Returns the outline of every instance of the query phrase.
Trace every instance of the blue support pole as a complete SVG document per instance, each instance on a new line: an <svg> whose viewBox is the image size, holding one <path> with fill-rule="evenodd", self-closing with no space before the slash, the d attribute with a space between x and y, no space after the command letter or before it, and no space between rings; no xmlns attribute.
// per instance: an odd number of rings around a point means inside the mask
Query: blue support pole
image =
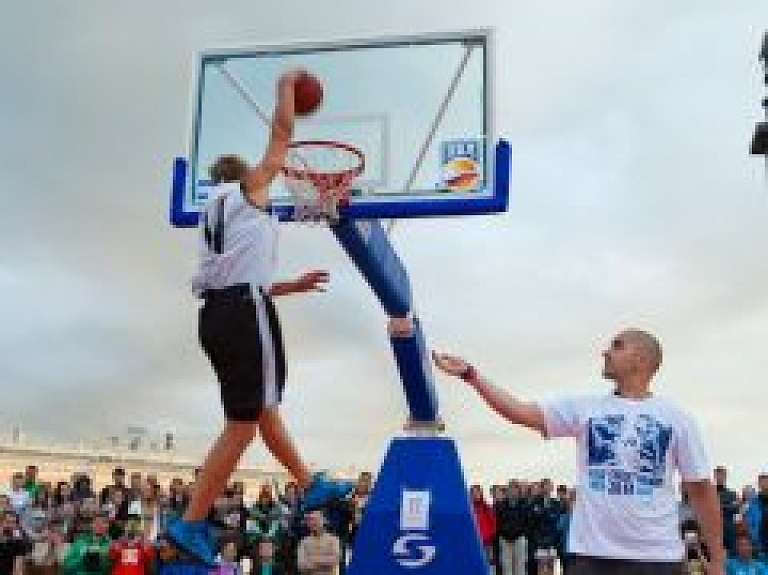
<svg viewBox="0 0 768 575"><path fill-rule="evenodd" d="M438 403L431 368L431 361L419 321L413 317L411 334L407 336L390 335L390 338L404 390L410 414L411 423L435 423L438 419Z"/></svg>
<svg viewBox="0 0 768 575"><path fill-rule="evenodd" d="M391 317L405 317L411 311L412 303L411 287L407 273L400 259L394 250L379 220L364 220L344 219L330 227L332 231L341 245L357 267L379 300L386 313Z"/></svg>
<svg viewBox="0 0 768 575"><path fill-rule="evenodd" d="M440 428L438 402L431 371L431 360L420 323L411 313L412 307L411 287L405 268L390 243L387 234L378 220L343 219L330 228L360 271L390 317L390 339L410 413L409 427L419 434L396 439L391 443L356 535L348 575L379 575L419 573L423 575L487 575L489 568L470 505L466 484L454 440L436 436Z"/></svg>

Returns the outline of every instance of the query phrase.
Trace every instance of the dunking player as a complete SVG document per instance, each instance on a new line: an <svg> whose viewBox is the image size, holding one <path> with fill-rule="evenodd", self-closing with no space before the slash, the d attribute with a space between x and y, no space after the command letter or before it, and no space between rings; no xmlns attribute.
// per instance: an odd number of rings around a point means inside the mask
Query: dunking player
<svg viewBox="0 0 768 575"><path fill-rule="evenodd" d="M282 421L279 411L285 376L285 365L282 336L272 297L320 290L329 279L326 271L310 271L294 281L272 282L276 264L277 217L269 211L269 186L283 166L293 131L295 112L294 89L302 71L292 71L281 75L277 87L277 103L271 125L270 139L261 163L251 166L237 156L221 156L211 168L211 178L217 186L201 216L201 241L199 266L192 288L204 301L199 317L199 335L202 347L210 360L219 380L226 423L222 433L211 449L203 465L184 516L170 527L168 535L177 546L202 562L214 566L216 552L205 519L214 500L227 483L244 451L258 432L269 450L305 490L302 507L309 510L351 494L352 483L333 481L321 473L312 475L300 456Z"/></svg>
<svg viewBox="0 0 768 575"><path fill-rule="evenodd" d="M580 477L568 540L568 575L677 575L681 573L684 547L680 536L674 470L679 471L685 489L698 517L710 556L708 575L722 575L725 551L722 546L722 523L717 495L710 477L710 466L696 426L687 413L650 391L651 380L661 364L662 352L656 337L639 330L626 330L615 336L604 353L603 376L615 383L614 393L568 398L541 405L520 400L491 383L467 362L457 357L434 353L434 361L440 369L467 382L490 407L510 422L533 429L548 438L571 436L578 440Z"/></svg>

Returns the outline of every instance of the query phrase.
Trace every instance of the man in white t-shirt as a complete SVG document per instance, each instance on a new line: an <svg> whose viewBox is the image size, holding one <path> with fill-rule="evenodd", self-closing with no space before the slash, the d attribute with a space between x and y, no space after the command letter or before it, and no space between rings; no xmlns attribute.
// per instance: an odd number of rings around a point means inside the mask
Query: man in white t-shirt
<svg viewBox="0 0 768 575"><path fill-rule="evenodd" d="M678 472L699 520L710 555L709 575L723 573L722 523L716 491L710 477L710 464L697 427L688 413L650 392L651 382L662 361L661 347L656 338L646 332L633 329L618 334L603 353L604 361L603 376L616 384L612 394L565 398L549 403L524 402L489 382L470 364L458 357L435 353L434 361L440 369L469 383L492 409L511 422L538 431L546 438L573 437L579 444L579 483L568 539L569 560L568 575L661 575L682 573L684 546L679 532L675 472Z"/></svg>

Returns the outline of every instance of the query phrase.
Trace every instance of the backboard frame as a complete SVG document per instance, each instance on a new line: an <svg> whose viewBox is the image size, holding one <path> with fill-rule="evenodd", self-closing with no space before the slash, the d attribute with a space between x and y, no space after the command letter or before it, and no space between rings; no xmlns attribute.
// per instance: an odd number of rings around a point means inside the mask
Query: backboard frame
<svg viewBox="0 0 768 575"><path fill-rule="evenodd" d="M418 199L403 199L403 195L354 196L349 205L340 207L340 216L350 218L402 218L448 216L495 213L506 211L508 207L510 160L510 144L502 139L496 139L493 130L493 70L494 54L491 29L479 29L444 33L352 40L339 40L324 42L295 42L288 45L264 45L238 49L207 51L197 56L197 82L192 104L193 120L190 131L189 157L177 157L173 163L170 215L171 223L178 227L195 227L198 222L199 197L195 195L194 183L189 176L198 170L193 163L197 155L199 127L195 124L200 116L202 103L201 82L206 66L240 57L259 55L285 55L311 52L329 52L358 48L403 46L464 41L483 43L484 129L483 163L485 188L480 192L448 192L440 190ZM290 202L275 202L273 209L283 221L292 220L294 209Z"/></svg>

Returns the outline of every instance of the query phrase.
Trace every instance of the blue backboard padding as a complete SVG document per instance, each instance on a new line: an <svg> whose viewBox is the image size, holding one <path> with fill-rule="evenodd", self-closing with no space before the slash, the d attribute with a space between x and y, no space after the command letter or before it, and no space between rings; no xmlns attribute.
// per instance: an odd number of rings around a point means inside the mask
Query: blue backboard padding
<svg viewBox="0 0 768 575"><path fill-rule="evenodd" d="M172 174L172 188L170 212L170 219L172 224L177 227L193 227L197 226L199 218L199 212L195 210L187 210L186 203L186 186L188 161L182 157L178 157L174 159Z"/></svg>
<svg viewBox="0 0 768 575"><path fill-rule="evenodd" d="M412 299L410 283L405 268L394 250L384 229L378 220L366 220L344 219L337 224L333 225L331 229L339 242L362 274L389 316L398 317L406 316L410 312Z"/></svg>
<svg viewBox="0 0 768 575"><path fill-rule="evenodd" d="M496 213L508 210L510 178L510 144L505 140L498 140L495 149L495 165L493 184L493 194L475 197L467 196L459 196L453 197L448 193L437 198L413 198L408 200L396 199L366 203L355 203L354 198L349 206L340 207L341 218L362 219L380 218L385 219L468 215ZM185 158L179 157L174 160L171 200L170 222L177 227L196 227L199 217L197 209L189 204L187 189L188 166ZM293 207L288 205L275 205L274 209L283 221L292 219Z"/></svg>
<svg viewBox="0 0 768 575"><path fill-rule="evenodd" d="M394 439L391 443L365 509L354 541L348 575L392 575L417 573L421 575L488 575L489 569L471 509L466 483L454 442L448 438L423 438L411 437ZM429 492L428 525L419 529L401 529L401 508L404 491ZM421 566L407 566L433 555L432 560Z"/></svg>
<svg viewBox="0 0 768 575"><path fill-rule="evenodd" d="M415 317L413 321L414 327L410 336L404 337L391 336L390 338L405 393L411 420L421 422L432 422L437 420L439 409L431 367L431 362L419 321Z"/></svg>

